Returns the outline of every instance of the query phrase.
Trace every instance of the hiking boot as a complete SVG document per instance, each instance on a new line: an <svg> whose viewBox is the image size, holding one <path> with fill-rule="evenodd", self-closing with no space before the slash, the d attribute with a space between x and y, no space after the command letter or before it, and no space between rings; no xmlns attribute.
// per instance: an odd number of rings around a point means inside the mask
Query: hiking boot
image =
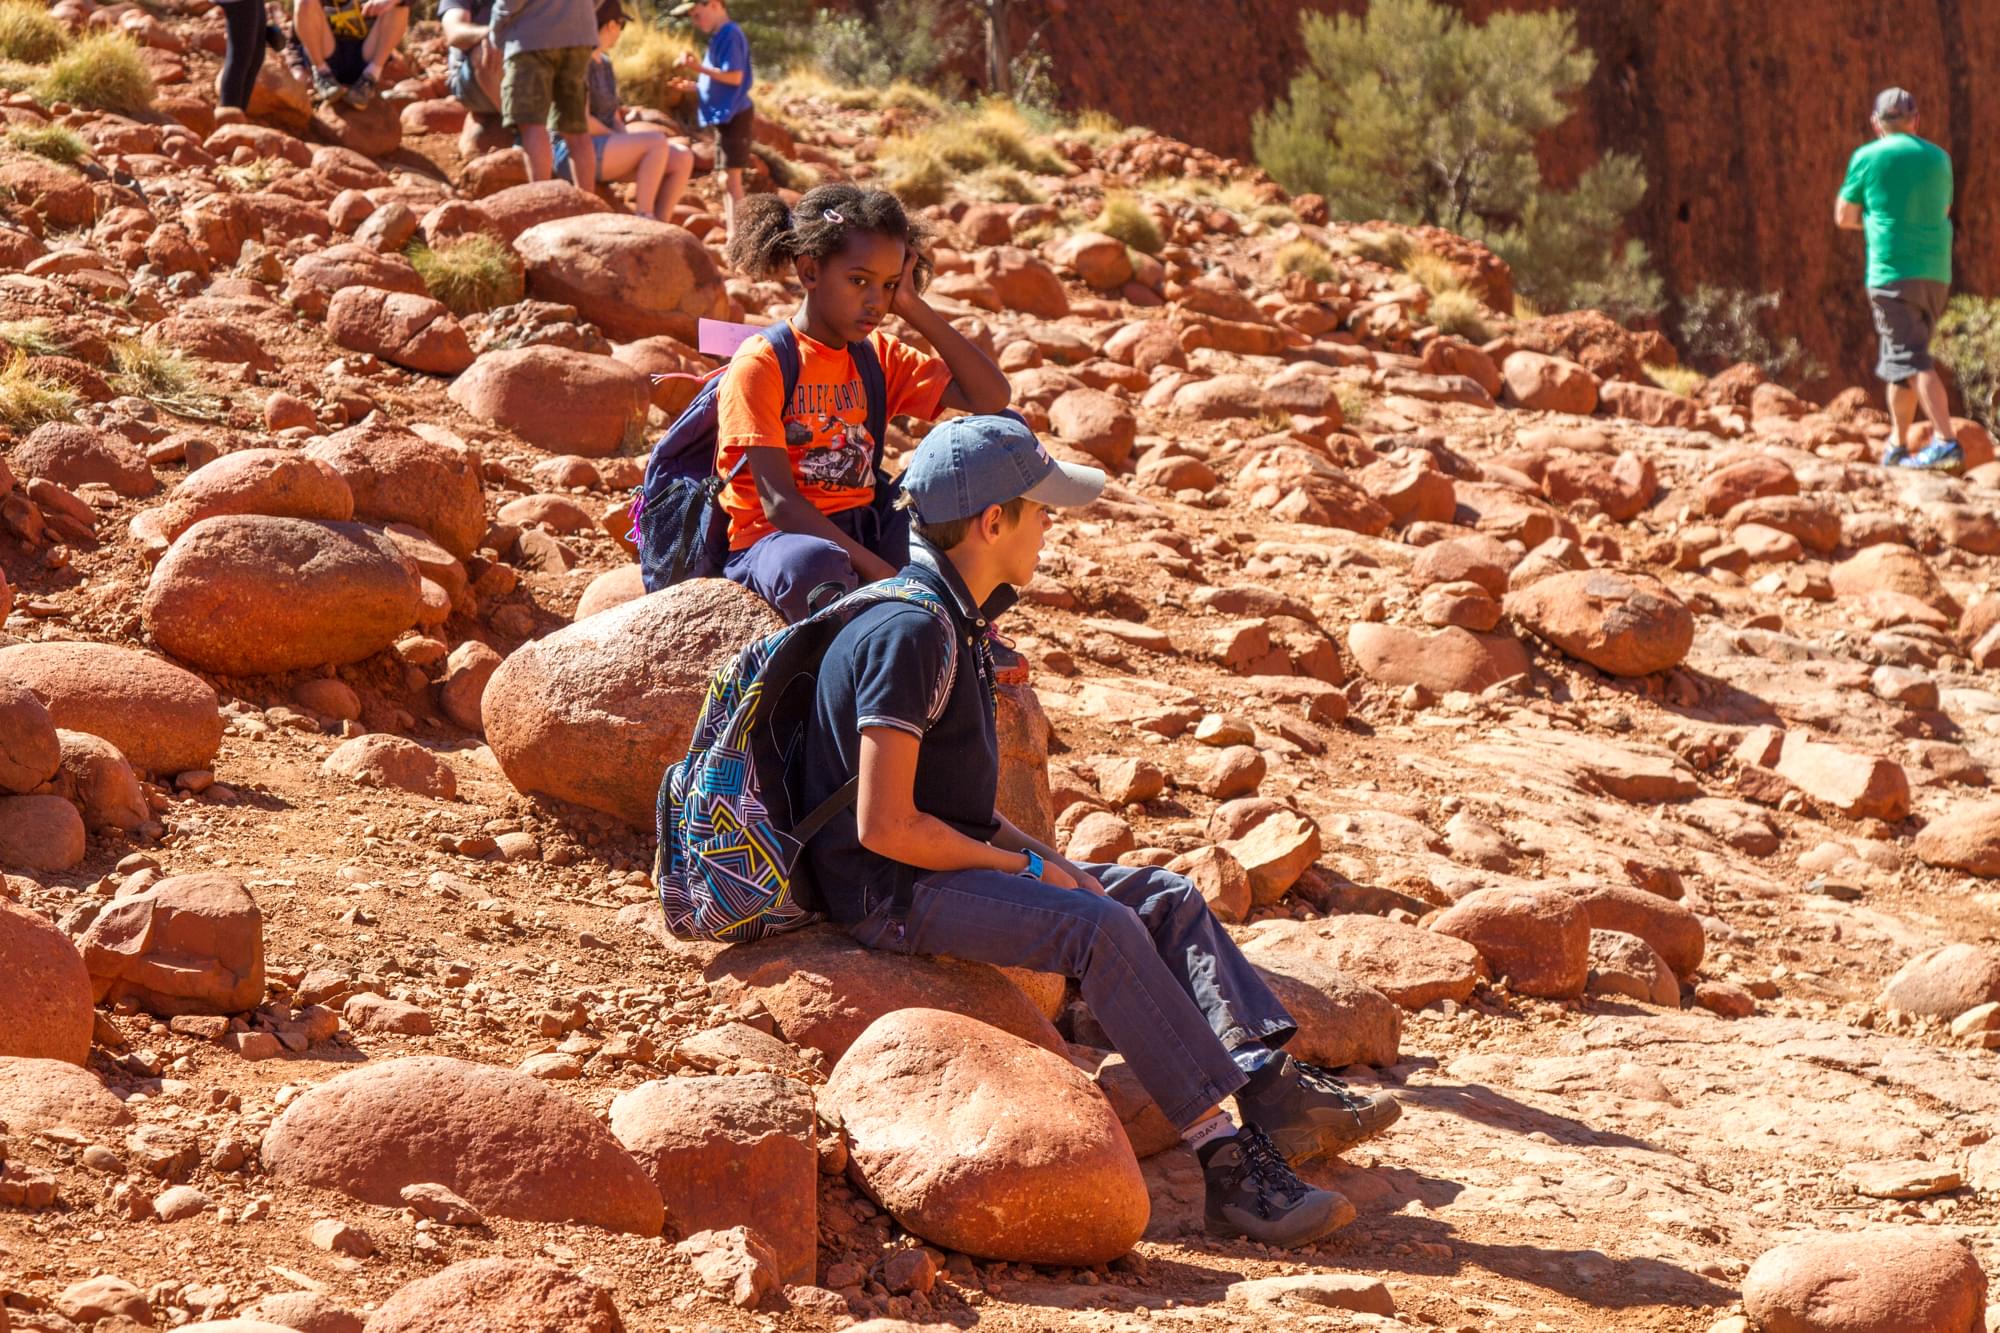
<svg viewBox="0 0 2000 1333"><path fill-rule="evenodd" d="M346 89L345 96L346 103L355 110L365 110L375 98L378 88L378 80L374 76L364 72L357 81Z"/></svg>
<svg viewBox="0 0 2000 1333"><path fill-rule="evenodd" d="M1234 1137L1218 1140L1203 1150L1206 1230L1213 1236L1236 1236L1283 1248L1295 1248L1313 1243L1352 1221L1356 1211L1342 1194L1310 1186L1296 1176L1262 1132L1247 1124Z"/></svg>
<svg viewBox="0 0 2000 1333"><path fill-rule="evenodd" d="M1904 467L1954 474L1962 472L1964 468L1964 455L1961 447L1956 441L1934 437L1930 444L1901 463Z"/></svg>
<svg viewBox="0 0 2000 1333"><path fill-rule="evenodd" d="M1278 1073L1257 1093L1239 1089L1236 1099L1241 1118L1264 1132L1290 1164L1314 1157L1337 1154L1382 1132L1400 1117L1400 1103L1386 1092L1363 1092L1346 1085L1322 1068L1281 1055Z"/></svg>
<svg viewBox="0 0 2000 1333"><path fill-rule="evenodd" d="M329 70L315 70L312 75L313 94L315 101L322 103L330 102L344 95L345 88Z"/></svg>
<svg viewBox="0 0 2000 1333"><path fill-rule="evenodd" d="M1912 455L1899 441L1890 445L1880 459L1880 465L1886 467L1893 467L1904 466Z"/></svg>

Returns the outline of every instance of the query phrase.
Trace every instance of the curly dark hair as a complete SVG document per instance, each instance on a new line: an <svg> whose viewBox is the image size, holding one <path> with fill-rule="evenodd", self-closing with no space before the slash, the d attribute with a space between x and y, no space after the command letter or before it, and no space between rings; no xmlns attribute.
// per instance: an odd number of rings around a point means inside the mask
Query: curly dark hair
<svg viewBox="0 0 2000 1333"><path fill-rule="evenodd" d="M900 240L919 255L910 278L919 293L927 286L933 270L926 246L932 234L925 224L910 217L894 193L843 183L815 186L791 209L775 194L754 194L738 205L736 234L727 250L729 260L738 270L754 278L776 277L800 258L824 259L842 251L851 235L868 233Z"/></svg>

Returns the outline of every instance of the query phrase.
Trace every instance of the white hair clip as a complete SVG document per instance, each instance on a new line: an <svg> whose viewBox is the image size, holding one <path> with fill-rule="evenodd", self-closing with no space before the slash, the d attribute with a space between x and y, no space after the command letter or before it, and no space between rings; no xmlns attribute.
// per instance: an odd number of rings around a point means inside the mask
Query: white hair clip
<svg viewBox="0 0 2000 1333"><path fill-rule="evenodd" d="M831 208L823 209L822 216L825 221L835 224L844 224L845 219L839 211Z"/></svg>

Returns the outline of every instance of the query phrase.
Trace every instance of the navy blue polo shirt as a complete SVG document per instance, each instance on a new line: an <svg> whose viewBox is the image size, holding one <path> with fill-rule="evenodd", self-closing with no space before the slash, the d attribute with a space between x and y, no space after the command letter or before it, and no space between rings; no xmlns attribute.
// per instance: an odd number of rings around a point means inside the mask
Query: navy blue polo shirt
<svg viewBox="0 0 2000 1333"><path fill-rule="evenodd" d="M800 811L811 810L857 774L862 729L891 726L921 738L914 787L915 807L970 837L988 842L1000 828L995 813L999 771L991 661L986 646L987 624L1015 600L1014 590L1004 586L978 608L951 563L913 538L911 563L900 572L932 588L948 608L958 643L956 675L937 721L929 721L933 693L945 660L944 631L934 613L920 606L890 601L862 612L835 639L821 662L813 717L799 769ZM903 891L923 871L870 852L859 843L855 809L851 807L832 818L806 847L806 862L827 916L841 925L859 922L879 903Z"/></svg>

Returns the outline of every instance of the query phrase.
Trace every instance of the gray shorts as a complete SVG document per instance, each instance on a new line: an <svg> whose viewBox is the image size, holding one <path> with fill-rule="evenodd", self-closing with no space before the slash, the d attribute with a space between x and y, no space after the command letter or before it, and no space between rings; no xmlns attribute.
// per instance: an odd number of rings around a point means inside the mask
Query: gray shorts
<svg viewBox="0 0 2000 1333"><path fill-rule="evenodd" d="M1921 279L1903 279L1882 287L1866 289L1879 344L1876 378L1895 385L1932 368L1930 344L1937 325L1944 312L1949 294L1948 283Z"/></svg>

